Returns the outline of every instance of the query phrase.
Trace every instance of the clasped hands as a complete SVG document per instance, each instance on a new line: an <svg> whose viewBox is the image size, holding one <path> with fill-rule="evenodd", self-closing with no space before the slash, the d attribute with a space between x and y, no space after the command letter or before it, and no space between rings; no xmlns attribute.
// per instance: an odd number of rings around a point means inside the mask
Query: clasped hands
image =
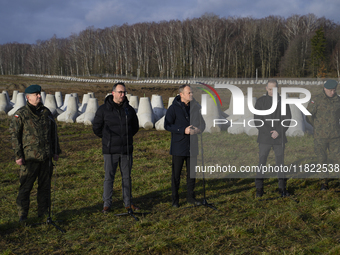
<svg viewBox="0 0 340 255"><path fill-rule="evenodd" d="M201 132L200 129L192 125L191 125L187 127L186 126L185 133L185 134L190 135L192 135L197 134Z"/></svg>

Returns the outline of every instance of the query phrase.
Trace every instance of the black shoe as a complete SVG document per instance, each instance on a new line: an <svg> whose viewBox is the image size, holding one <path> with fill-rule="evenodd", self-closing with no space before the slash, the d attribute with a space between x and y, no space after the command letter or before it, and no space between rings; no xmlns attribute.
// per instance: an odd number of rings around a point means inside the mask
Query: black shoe
<svg viewBox="0 0 340 255"><path fill-rule="evenodd" d="M174 203L172 205L173 208L179 208L179 206L178 202Z"/></svg>
<svg viewBox="0 0 340 255"><path fill-rule="evenodd" d="M328 190L329 189L328 184L324 184L326 183L322 184L321 185L321 191Z"/></svg>
<svg viewBox="0 0 340 255"><path fill-rule="evenodd" d="M262 197L264 193L264 192L263 188L257 188L256 191L256 197Z"/></svg>
<svg viewBox="0 0 340 255"><path fill-rule="evenodd" d="M172 202L172 207L175 208L179 208L179 201L177 199Z"/></svg>
<svg viewBox="0 0 340 255"><path fill-rule="evenodd" d="M23 221L27 220L27 216L25 214L23 217L22 215L19 219L19 222L23 222Z"/></svg>
<svg viewBox="0 0 340 255"><path fill-rule="evenodd" d="M283 197L287 197L291 195L286 191L288 190L285 189L280 189L279 187L278 191L282 198Z"/></svg>
<svg viewBox="0 0 340 255"><path fill-rule="evenodd" d="M194 205L194 206L198 206L201 205L201 202L200 202L194 198L188 198L187 201L188 203Z"/></svg>

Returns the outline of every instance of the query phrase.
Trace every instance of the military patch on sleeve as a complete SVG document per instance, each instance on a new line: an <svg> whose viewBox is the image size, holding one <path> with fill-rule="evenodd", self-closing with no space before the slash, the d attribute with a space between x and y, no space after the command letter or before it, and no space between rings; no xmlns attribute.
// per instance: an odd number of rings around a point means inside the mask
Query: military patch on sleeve
<svg viewBox="0 0 340 255"><path fill-rule="evenodd" d="M17 117L15 118L19 118L19 115L17 114L13 116Z"/></svg>

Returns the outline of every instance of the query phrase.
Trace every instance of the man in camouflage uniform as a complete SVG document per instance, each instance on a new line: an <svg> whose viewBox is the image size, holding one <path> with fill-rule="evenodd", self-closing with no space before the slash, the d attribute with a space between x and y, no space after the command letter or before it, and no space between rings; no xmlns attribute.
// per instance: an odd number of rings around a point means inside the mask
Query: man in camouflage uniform
<svg viewBox="0 0 340 255"><path fill-rule="evenodd" d="M323 92L312 98L307 108L307 110L313 115L306 116L309 123L313 126L314 130L314 150L317 156L318 164L327 164L327 150L328 148L331 158L339 160L340 154L340 129L339 125L340 103L340 99L336 92L336 90L338 83L334 80L328 80L324 85ZM321 190L328 190L328 180L324 179L323 183L321 186Z"/></svg>
<svg viewBox="0 0 340 255"><path fill-rule="evenodd" d="M56 124L51 113L48 108L44 107L41 101L41 87L38 85L32 85L25 89L27 104L18 110L14 115L10 125L10 129L13 149L15 154L16 164L20 165L20 182L19 193L17 199L17 205L20 221L26 220L28 215L30 199L30 192L36 179L38 178L38 190L37 194L38 210L38 216L42 217L48 210L50 202L50 194L51 178L53 169L52 158L57 161L61 152L59 145L56 127Z"/></svg>

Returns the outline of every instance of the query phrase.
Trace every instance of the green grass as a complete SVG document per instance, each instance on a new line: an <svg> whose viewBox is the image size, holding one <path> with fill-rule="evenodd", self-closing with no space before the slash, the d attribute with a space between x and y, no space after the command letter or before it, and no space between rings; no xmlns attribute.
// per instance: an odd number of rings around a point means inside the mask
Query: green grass
<svg viewBox="0 0 340 255"><path fill-rule="evenodd" d="M142 129L135 136L132 178L134 203L149 213L136 222L132 217L118 217L114 214L125 212L121 191L121 175L117 172L114 186L113 211L104 216L101 212L102 206L102 192L104 173L100 139L94 136L90 127L79 124L58 123L59 136L63 153L55 168L55 174L52 179L53 219L66 233L62 233L51 225L32 225L46 220L37 219L36 184L32 190L29 218L25 224L19 224L15 202L19 186L18 177L18 167L14 162L7 129L10 121L3 117L0 124L2 144L0 176L0 254L160 254L339 254L340 250L340 196L338 182L333 180L330 184L330 190L326 192L319 192L319 179L289 179L288 188L294 195L290 198L262 201L255 199L254 179L206 179L206 198L219 210L214 210L205 207L187 208L185 178L183 172L180 193L180 209L171 208L171 156L169 155L170 133L165 131L146 131ZM229 162L235 165L256 165L258 149L255 137L244 135L231 135L225 132L217 138L214 134L204 134L204 142L216 142L225 149L222 155ZM286 164L313 159L313 138L307 135L303 137L290 138L286 148ZM266 179L264 198L276 197L277 179ZM196 185L197 198L203 198L203 181L198 179ZM205 150L206 162L213 161L216 150ZM267 163L275 164L274 156L271 152Z"/></svg>

